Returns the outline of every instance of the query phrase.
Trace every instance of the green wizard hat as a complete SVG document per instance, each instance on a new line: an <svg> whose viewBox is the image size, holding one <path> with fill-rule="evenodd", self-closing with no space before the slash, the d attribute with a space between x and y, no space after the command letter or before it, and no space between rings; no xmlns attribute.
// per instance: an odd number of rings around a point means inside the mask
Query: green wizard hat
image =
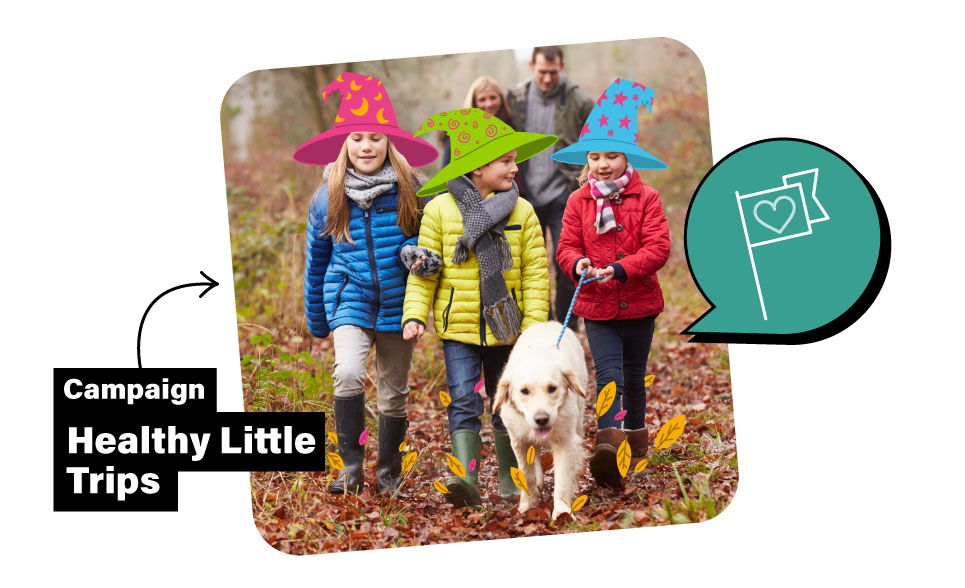
<svg viewBox="0 0 965 588"><path fill-rule="evenodd" d="M430 131L445 131L450 138L451 152L450 163L433 176L418 192L418 196L426 196L445 191L448 181L488 164L514 149L518 150L515 163L524 161L552 146L557 140L557 136L514 131L511 127L500 119L478 108L469 108L438 113L427 120L414 132L415 137Z"/></svg>

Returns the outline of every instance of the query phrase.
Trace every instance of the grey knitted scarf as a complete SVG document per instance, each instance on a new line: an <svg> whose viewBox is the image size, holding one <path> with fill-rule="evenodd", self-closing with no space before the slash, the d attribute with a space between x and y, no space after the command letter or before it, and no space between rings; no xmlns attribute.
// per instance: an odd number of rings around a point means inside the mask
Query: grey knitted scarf
<svg viewBox="0 0 965 588"><path fill-rule="evenodd" d="M372 175L359 174L351 166L347 166L345 177L345 195L356 203L364 211L370 208L375 198L391 189L397 183L398 179L395 171L387 159L381 170ZM328 179L331 166L324 171L324 179Z"/></svg>
<svg viewBox="0 0 965 588"><path fill-rule="evenodd" d="M515 207L518 197L518 189L515 181L509 190L496 193L484 200L471 180L464 175L447 182L447 188L455 200L462 216L464 234L458 239L452 261L455 265L467 261L470 248L476 254L479 264L480 295L484 320L496 338L505 344L513 341L521 331L522 313L507 289L502 272L512 269L512 255L510 246L503 230L503 226Z"/></svg>

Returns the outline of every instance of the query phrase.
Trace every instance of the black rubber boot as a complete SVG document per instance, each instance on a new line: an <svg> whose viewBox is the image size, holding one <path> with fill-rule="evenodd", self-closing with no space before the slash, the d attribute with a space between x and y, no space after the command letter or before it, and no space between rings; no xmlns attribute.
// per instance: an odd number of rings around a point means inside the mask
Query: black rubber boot
<svg viewBox="0 0 965 588"><path fill-rule="evenodd" d="M378 493L394 494L401 483L401 470L403 455L399 448L405 437L408 423L407 419L403 417L390 417L379 415L379 421L378 458L376 470L377 486Z"/></svg>
<svg viewBox="0 0 965 588"><path fill-rule="evenodd" d="M493 428L495 451L497 459L498 471L499 493L502 498L509 498L520 495L521 491L516 485L512 478L511 471L511 467L518 467L517 459L512 448L508 432L504 429L499 429Z"/></svg>
<svg viewBox="0 0 965 588"><path fill-rule="evenodd" d="M481 454L481 438L479 434L471 430L461 429L451 433L452 449L453 456L461 462L466 471L466 475L462 477L455 476L448 478L445 484L450 493L444 495L447 501L457 507L476 506L483 504L478 488L478 466ZM469 472L470 464L475 459L476 466L473 471Z"/></svg>
<svg viewBox="0 0 965 588"><path fill-rule="evenodd" d="M328 488L329 492L333 494L351 493L356 494L361 491L364 480L363 466L364 448L358 441L364 428L364 395L360 394L349 398L334 397L334 409L338 442L338 452L344 463L344 467L336 480L331 483Z"/></svg>

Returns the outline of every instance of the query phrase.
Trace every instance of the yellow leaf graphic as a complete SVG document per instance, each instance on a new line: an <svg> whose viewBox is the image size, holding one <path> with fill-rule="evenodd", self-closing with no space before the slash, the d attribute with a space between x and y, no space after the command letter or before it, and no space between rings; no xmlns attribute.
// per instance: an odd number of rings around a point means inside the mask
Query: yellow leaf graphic
<svg viewBox="0 0 965 588"><path fill-rule="evenodd" d="M450 454L445 454L448 465L450 469L456 476L461 477L465 477L466 473L465 468L459 459L454 456Z"/></svg>
<svg viewBox="0 0 965 588"><path fill-rule="evenodd" d="M332 444L336 445L337 447L338 443L338 440L337 435L333 432L329 431L327 434L328 438Z"/></svg>
<svg viewBox="0 0 965 588"><path fill-rule="evenodd" d="M534 446L530 446L528 450L527 451L526 459L528 464L532 464L534 462L535 456L535 450Z"/></svg>
<svg viewBox="0 0 965 588"><path fill-rule="evenodd" d="M650 374L652 375L647 375L645 378L645 387L650 387L653 383L655 379L655 375Z"/></svg>
<svg viewBox="0 0 965 588"><path fill-rule="evenodd" d="M449 394L444 391L440 391L439 394L440 399L444 407L448 407L451 402L451 398Z"/></svg>
<svg viewBox="0 0 965 588"><path fill-rule="evenodd" d="M625 476L628 472L631 459L631 451L627 440L625 439L620 445L617 451L617 463L621 476Z"/></svg>
<svg viewBox="0 0 965 588"><path fill-rule="evenodd" d="M448 489L441 481L435 480L433 483L434 488L439 492L445 494L451 493Z"/></svg>
<svg viewBox="0 0 965 588"><path fill-rule="evenodd" d="M657 435L655 441L655 449L664 449L672 445L680 436L684 429L686 420L685 415L679 415L673 418L662 426Z"/></svg>
<svg viewBox="0 0 965 588"><path fill-rule="evenodd" d="M399 446L399 451L400 453L405 451L407 441L405 440L407 439L403 439Z"/></svg>
<svg viewBox="0 0 965 588"><path fill-rule="evenodd" d="M648 464L648 460L647 459L643 459L636 465L634 469L634 473L638 473L644 470Z"/></svg>
<svg viewBox="0 0 965 588"><path fill-rule="evenodd" d="M511 475L512 479L516 486L528 494L529 494L525 477L523 473L519 469L515 467L511 467Z"/></svg>
<svg viewBox="0 0 965 588"><path fill-rule="evenodd" d="M574 500L571 506L571 513L574 513L581 509L584 506L588 499L587 495L581 495Z"/></svg>
<svg viewBox="0 0 965 588"><path fill-rule="evenodd" d="M332 452L328 452L327 455L328 461L332 469L340 470L345 467L344 463L341 457L336 453Z"/></svg>
<svg viewBox="0 0 965 588"><path fill-rule="evenodd" d="M414 464L416 460L417 454L416 452L411 452L404 458L401 471L404 473L411 469Z"/></svg>
<svg viewBox="0 0 965 588"><path fill-rule="evenodd" d="M616 385L615 381L611 381L598 394L596 406L598 417L602 417L607 412L614 402L615 397Z"/></svg>

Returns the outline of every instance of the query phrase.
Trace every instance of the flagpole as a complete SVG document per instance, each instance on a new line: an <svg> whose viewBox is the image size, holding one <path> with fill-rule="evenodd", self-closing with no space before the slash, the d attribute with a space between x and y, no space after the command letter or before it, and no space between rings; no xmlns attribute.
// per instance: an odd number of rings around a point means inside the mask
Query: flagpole
<svg viewBox="0 0 965 588"><path fill-rule="evenodd" d="M741 220L745 237L745 242L747 245L750 260L763 315L763 318L766 322L767 318L766 311L754 256L748 233L746 222L742 207L739 191L735 191Z"/></svg>

